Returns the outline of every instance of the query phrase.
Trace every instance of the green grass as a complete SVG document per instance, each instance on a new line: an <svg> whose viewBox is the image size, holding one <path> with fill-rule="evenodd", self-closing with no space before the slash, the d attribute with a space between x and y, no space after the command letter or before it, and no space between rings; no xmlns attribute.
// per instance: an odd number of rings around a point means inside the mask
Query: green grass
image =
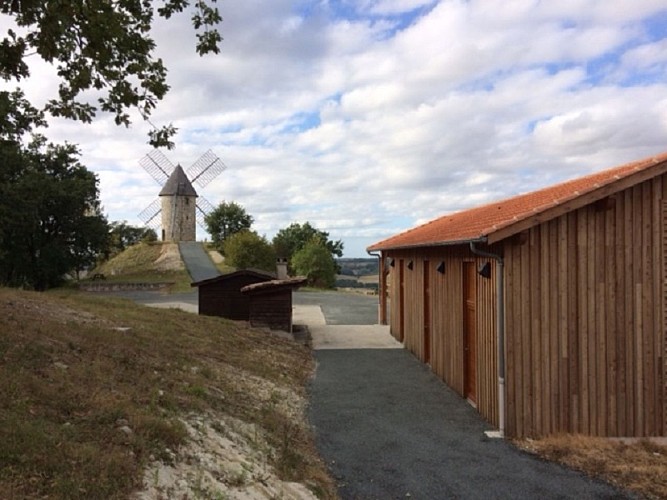
<svg viewBox="0 0 667 500"><path fill-rule="evenodd" d="M0 461L0 498L126 498L141 486L142 472L153 457L167 459L189 438L180 418L189 413L227 415L259 426L274 449L273 465L284 479L308 482L326 497L334 496L332 483L317 456L307 423L296 425L283 412L240 384L236 374L245 373L279 387L291 388L303 395L314 365L311 354L305 347L222 319L194 315L176 310L151 309L123 300L64 290L38 294L0 288Z"/></svg>

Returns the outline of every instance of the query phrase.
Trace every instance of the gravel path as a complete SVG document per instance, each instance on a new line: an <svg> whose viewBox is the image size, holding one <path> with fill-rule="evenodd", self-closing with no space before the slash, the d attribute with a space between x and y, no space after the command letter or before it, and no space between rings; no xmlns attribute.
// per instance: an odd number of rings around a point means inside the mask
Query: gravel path
<svg viewBox="0 0 667 500"><path fill-rule="evenodd" d="M506 441L487 438L483 431L491 428L477 412L405 349L359 349L314 350L318 369L311 385L309 417L315 430L318 448L337 482L343 499L514 499L591 499L632 498L606 484L522 452ZM320 305L327 325L350 325L347 337L354 338L355 325L375 324L377 316L377 298L351 294L306 292L293 295L295 304Z"/></svg>
<svg viewBox="0 0 667 500"><path fill-rule="evenodd" d="M401 349L360 349L356 350L315 350L318 367L311 388L310 420L315 429L318 447L339 485L339 493L343 499L406 499L589 499L632 498L608 485L520 451L505 441L486 438L484 431L490 428L473 409L408 352Z"/></svg>

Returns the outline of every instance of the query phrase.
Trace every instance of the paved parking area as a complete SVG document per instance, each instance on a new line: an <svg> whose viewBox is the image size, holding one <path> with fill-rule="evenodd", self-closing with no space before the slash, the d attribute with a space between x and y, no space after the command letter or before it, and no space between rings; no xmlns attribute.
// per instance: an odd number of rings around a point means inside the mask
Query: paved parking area
<svg viewBox="0 0 667 500"><path fill-rule="evenodd" d="M356 293L328 291L298 291L293 294L293 305L312 305L319 306L326 319L327 325L373 325L378 323L378 296Z"/></svg>

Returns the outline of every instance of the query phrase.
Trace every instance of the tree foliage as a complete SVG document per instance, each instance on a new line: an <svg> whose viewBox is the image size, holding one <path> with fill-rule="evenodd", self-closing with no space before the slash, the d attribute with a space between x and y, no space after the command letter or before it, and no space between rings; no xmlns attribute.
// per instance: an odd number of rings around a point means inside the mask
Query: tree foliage
<svg viewBox="0 0 667 500"><path fill-rule="evenodd" d="M0 91L0 140L13 144L18 145L26 135L32 133L35 128L46 126L43 113L30 105L23 92L17 89L15 92Z"/></svg>
<svg viewBox="0 0 667 500"><path fill-rule="evenodd" d="M297 275L306 277L310 286L321 288L333 288L336 280L336 264L332 255L324 240L318 237L314 237L292 256L291 263L293 269Z"/></svg>
<svg viewBox="0 0 667 500"><path fill-rule="evenodd" d="M70 145L62 146L46 145L43 139L36 139L25 149L15 142L0 141L0 153L4 160L0 164L0 284L43 290L60 284L66 274L79 271L93 264L108 245L108 224L100 209L96 176L77 161L77 149Z"/></svg>
<svg viewBox="0 0 667 500"><path fill-rule="evenodd" d="M78 150L72 145L60 146L49 144L40 136L34 136L24 146L24 139L42 121L42 114L25 100L21 91L12 93L0 92L0 109L8 113L0 115L0 235L0 284L42 290L59 284L67 273L77 272L93 264L101 252L108 248L109 226L101 211L98 195L97 177L78 162Z"/></svg>
<svg viewBox="0 0 667 500"><path fill-rule="evenodd" d="M298 251L309 243L314 239L320 240L332 256L342 257L343 253L343 243L341 240L333 241L329 239L329 233L315 228L308 222L302 224L298 223L293 223L286 228L280 230L273 239L273 244L279 257L290 259Z"/></svg>
<svg viewBox="0 0 667 500"><path fill-rule="evenodd" d="M225 256L224 244L227 238L240 231L250 229L255 219L246 212L245 208L234 202L222 202L211 212L205 218L205 224L214 244Z"/></svg>
<svg viewBox="0 0 667 500"><path fill-rule="evenodd" d="M150 228L133 226L126 223L128 221L113 221L110 226L109 255L115 255L123 251L127 248L143 241L150 242L157 241L157 235L154 229Z"/></svg>
<svg viewBox="0 0 667 500"><path fill-rule="evenodd" d="M276 261L276 255L273 247L264 236L260 236L256 232L245 229L228 237L224 243L225 262L234 267L241 269L253 268L271 272L275 271Z"/></svg>
<svg viewBox="0 0 667 500"><path fill-rule="evenodd" d="M13 18L15 25L0 42L0 76L6 81L18 81L31 77L27 60L29 56L37 56L56 67L60 83L57 95L46 103L45 110L54 115L90 123L99 111L111 113L118 125L130 126L129 110L136 109L146 121L170 88L166 81L167 70L162 60L154 55L156 45L149 32L158 18L169 19L172 15L188 10L192 12L191 20L197 36L196 50L200 55L219 52L220 35L216 28L221 19L215 0L9 0L0 2L0 12ZM171 125L150 131L150 143L155 146L173 147L171 138L177 130ZM90 95L98 96L91 102Z"/></svg>

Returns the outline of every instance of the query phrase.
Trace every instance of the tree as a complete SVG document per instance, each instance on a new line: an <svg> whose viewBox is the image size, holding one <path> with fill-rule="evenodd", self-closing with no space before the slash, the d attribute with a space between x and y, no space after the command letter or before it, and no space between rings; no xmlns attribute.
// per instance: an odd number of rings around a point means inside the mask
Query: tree
<svg viewBox="0 0 667 500"><path fill-rule="evenodd" d="M26 148L18 142L8 140L0 141L0 156L4 159L0 164L0 284L43 290L60 284L67 273L77 272L93 264L101 252L108 247L109 226L101 211L98 195L97 177L77 161L78 151L74 146L47 145L43 138L37 136Z"/></svg>
<svg viewBox="0 0 667 500"><path fill-rule="evenodd" d="M254 221L253 217L247 213L245 209L240 205L234 202L221 202L213 211L206 215L205 220L205 224L215 246L225 255L224 250L224 244L227 238L240 231L250 229Z"/></svg>
<svg viewBox="0 0 667 500"><path fill-rule="evenodd" d="M110 242L109 255L115 255L123 251L129 247L143 241L157 241L157 233L151 228L132 226L125 221L113 221L110 226Z"/></svg>
<svg viewBox="0 0 667 500"><path fill-rule="evenodd" d="M55 66L60 80L57 97L49 100L44 109L54 116L60 116L90 123L99 111L111 113L118 125L130 126L129 110L136 109L149 124L151 113L169 89L166 79L167 71L161 59L155 57L154 52L156 45L150 34L157 17L168 19L174 14L183 12L192 4L192 21L197 37L196 50L199 55L219 52L218 46L222 39L215 26L222 20L214 0L63 0L58 1L22 0L0 2L0 12L13 18L16 29L9 29L6 36L0 43L0 76L6 81L19 81L30 76L27 58L34 55ZM174 147L170 139L177 131L171 124L149 132L150 143L156 147L161 146ZM98 96L96 102L89 99L90 94Z"/></svg>
<svg viewBox="0 0 667 500"><path fill-rule="evenodd" d="M275 271L276 265L276 255L272 246L268 241L265 236L259 236L256 232L245 229L230 236L224 243L224 252L226 259L226 263L237 268L242 269L254 268L270 272Z"/></svg>
<svg viewBox="0 0 667 500"><path fill-rule="evenodd" d="M67 272L73 271L78 281L81 271L94 267L106 253L108 250L110 240L109 233L109 226L106 217L102 214L99 205L79 220L77 227L72 243L71 249L73 256L73 269ZM56 285L60 278L56 278L52 284Z"/></svg>
<svg viewBox="0 0 667 500"><path fill-rule="evenodd" d="M336 277L336 264L331 253L324 240L314 237L292 256L291 263L292 267L297 275L306 277L310 286L321 288L334 288Z"/></svg>
<svg viewBox="0 0 667 500"><path fill-rule="evenodd" d="M332 256L342 257L343 253L343 242L340 240L334 242L329 239L329 233L315 228L308 222L303 223L305 224L294 223L278 232L273 239L273 244L279 257L290 259L297 251L301 249L315 238L321 241Z"/></svg>

